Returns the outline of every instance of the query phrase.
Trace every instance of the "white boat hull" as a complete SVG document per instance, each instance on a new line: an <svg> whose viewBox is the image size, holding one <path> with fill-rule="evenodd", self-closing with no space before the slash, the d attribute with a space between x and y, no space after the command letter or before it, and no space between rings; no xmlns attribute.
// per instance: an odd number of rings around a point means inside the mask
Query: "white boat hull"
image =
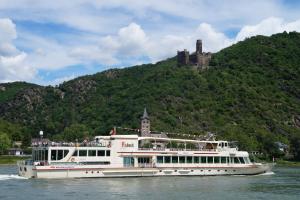
<svg viewBox="0 0 300 200"><path fill-rule="evenodd" d="M183 168L105 168L98 168L94 166L86 166L82 167L78 166L71 167L43 166L35 166L35 167L23 165L19 165L19 175L24 177L31 178L55 179L68 178L90 178L113 177L132 177L167 176L205 176L228 175L253 175L260 174L271 171L271 165L267 164L261 164L255 165L256 164L247 166L243 167L205 167Z"/></svg>

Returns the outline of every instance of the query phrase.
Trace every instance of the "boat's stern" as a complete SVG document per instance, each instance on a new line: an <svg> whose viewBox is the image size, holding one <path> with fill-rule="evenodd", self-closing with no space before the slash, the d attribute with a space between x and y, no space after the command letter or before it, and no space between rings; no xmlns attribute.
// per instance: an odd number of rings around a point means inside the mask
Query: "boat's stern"
<svg viewBox="0 0 300 200"><path fill-rule="evenodd" d="M254 163L254 164L256 167L256 172L257 170L256 174L261 174L271 172L274 165L273 163Z"/></svg>
<svg viewBox="0 0 300 200"><path fill-rule="evenodd" d="M34 166L32 161L30 160L21 160L23 161L18 161L17 164L18 168L18 172L19 176L21 176L27 178L34 178L38 177L36 175L36 170L34 170L35 166Z"/></svg>

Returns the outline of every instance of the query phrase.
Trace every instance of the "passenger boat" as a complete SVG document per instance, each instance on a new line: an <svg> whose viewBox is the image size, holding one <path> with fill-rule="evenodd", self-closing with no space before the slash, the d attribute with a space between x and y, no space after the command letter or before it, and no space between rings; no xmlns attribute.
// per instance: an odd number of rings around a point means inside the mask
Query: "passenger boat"
<svg viewBox="0 0 300 200"><path fill-rule="evenodd" d="M248 152L244 151L240 151L235 147L230 147L229 142L225 141L188 139L182 139L150 136L126 135L112 135L108 136L96 136L93 141L89 142L77 143L49 142L36 145L32 149L32 159L18 162L18 172L20 176L31 178L61 178L116 177L134 177L157 176L195 176L218 175L252 175L264 173L271 170L271 164L254 163L250 161Z"/></svg>

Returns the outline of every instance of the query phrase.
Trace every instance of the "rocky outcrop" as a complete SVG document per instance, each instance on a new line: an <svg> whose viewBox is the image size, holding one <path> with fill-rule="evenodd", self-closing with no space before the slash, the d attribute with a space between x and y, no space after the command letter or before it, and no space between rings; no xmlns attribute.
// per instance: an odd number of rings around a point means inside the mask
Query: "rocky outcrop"
<svg viewBox="0 0 300 200"><path fill-rule="evenodd" d="M6 88L5 87L0 85L0 91L4 91L2 92L6 91Z"/></svg>
<svg viewBox="0 0 300 200"><path fill-rule="evenodd" d="M16 95L16 96L13 100L6 103L3 104L5 105L0 105L0 111L1 113L5 113L7 110L14 109L21 107L25 108L28 111L33 111L36 106L40 104L43 100L43 97L44 91L42 87L38 88L33 88L27 89L23 91Z"/></svg>
<svg viewBox="0 0 300 200"><path fill-rule="evenodd" d="M298 115L297 115L293 117L293 121L295 126L298 128L300 128L300 116Z"/></svg>

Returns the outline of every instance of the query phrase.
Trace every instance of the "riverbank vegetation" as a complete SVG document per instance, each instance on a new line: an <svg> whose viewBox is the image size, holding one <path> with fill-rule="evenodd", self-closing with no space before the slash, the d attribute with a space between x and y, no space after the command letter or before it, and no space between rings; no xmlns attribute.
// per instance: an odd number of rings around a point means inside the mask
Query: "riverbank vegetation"
<svg viewBox="0 0 300 200"><path fill-rule="evenodd" d="M28 159L30 157L28 156L13 156L1 155L0 158L0 164L2 165L6 164L4 165L8 165L11 164L12 165L17 163L17 161L22 160Z"/></svg>

